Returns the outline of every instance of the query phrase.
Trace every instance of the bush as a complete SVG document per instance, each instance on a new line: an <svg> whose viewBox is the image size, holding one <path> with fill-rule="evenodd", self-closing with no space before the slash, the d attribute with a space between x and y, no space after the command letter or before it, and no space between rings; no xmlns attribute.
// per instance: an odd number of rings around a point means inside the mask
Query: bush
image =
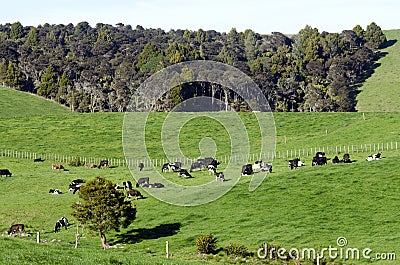
<svg viewBox="0 0 400 265"><path fill-rule="evenodd" d="M233 255L236 257L245 257L249 255L248 249L246 246L239 244L235 242L228 245L225 249L226 254L229 255Z"/></svg>
<svg viewBox="0 0 400 265"><path fill-rule="evenodd" d="M80 160L79 158L76 158L72 160L69 164L71 166L77 167L82 166L86 165L85 164L85 162Z"/></svg>
<svg viewBox="0 0 400 265"><path fill-rule="evenodd" d="M199 236L196 240L196 245L199 253L204 254L208 254L215 253L217 245L217 238L212 235L213 234L209 234L207 235L203 235Z"/></svg>

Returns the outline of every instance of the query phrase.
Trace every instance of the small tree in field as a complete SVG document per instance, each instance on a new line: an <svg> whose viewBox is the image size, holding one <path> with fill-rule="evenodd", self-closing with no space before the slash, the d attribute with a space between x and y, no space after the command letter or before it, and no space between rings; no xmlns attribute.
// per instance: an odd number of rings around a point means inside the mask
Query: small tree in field
<svg viewBox="0 0 400 265"><path fill-rule="evenodd" d="M107 180L103 177L96 177L80 187L79 196L84 202L77 202L72 205L73 210L72 215L80 222L86 225L90 230L99 232L104 250L110 246L107 243L105 233L110 230L120 231L119 230L121 226L127 228L136 217L136 207L132 205L130 201L126 201L123 193L115 189L113 183Z"/></svg>

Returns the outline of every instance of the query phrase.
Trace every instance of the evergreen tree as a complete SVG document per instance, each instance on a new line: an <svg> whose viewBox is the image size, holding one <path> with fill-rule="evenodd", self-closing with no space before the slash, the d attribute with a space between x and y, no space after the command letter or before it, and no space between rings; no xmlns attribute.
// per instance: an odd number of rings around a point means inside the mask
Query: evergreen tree
<svg viewBox="0 0 400 265"><path fill-rule="evenodd" d="M57 87L58 86L57 81L57 74L54 70L54 68L50 65L51 66L47 67L45 73L41 76L39 88L38 87L37 93L38 95L49 98L53 98L55 97L58 90Z"/></svg>

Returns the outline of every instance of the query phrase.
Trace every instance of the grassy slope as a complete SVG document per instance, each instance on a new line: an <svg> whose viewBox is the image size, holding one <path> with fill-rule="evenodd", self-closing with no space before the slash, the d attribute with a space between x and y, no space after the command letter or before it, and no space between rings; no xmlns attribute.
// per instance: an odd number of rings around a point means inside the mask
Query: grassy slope
<svg viewBox="0 0 400 265"><path fill-rule="evenodd" d="M400 80L399 76L400 62L400 30L388 30L383 32L386 34L388 40L393 40L397 42L393 45L382 50L388 54L377 62L381 64L375 71L375 73L368 79L366 81L360 89L361 91L357 98L358 103L357 104L356 109L361 112L392 111L400 111Z"/></svg>
<svg viewBox="0 0 400 265"><path fill-rule="evenodd" d="M0 111L0 118L25 117L28 112L30 116L50 115L49 114L53 115L64 114L69 113L68 109L54 102L46 100L30 94L8 88L0 87L0 104L2 111Z"/></svg>

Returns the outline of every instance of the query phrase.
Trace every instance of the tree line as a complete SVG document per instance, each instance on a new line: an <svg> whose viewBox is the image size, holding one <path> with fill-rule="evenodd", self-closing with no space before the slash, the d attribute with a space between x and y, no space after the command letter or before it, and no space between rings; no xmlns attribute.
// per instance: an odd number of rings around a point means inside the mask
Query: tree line
<svg viewBox="0 0 400 265"><path fill-rule="evenodd" d="M82 112L112 111L121 112L126 110L131 97L139 86L151 75L167 66L182 62L194 60L212 60L228 64L237 68L249 76L259 86L266 97L273 111L355 111L357 89L373 71L376 66L376 61L384 54L379 50L388 43L386 38L380 27L374 21L364 29L359 25L350 30L344 30L340 33L321 32L317 29L307 25L296 34L288 36L276 31L269 34L260 34L249 29L239 33L234 27L228 33L211 30L171 30L167 32L161 29L146 29L139 25L135 28L119 23L114 26L100 23L93 27L86 22L64 25L54 25L24 26L19 22L0 25L0 85L33 93L67 106L73 111ZM237 94L217 84L201 82L183 84L166 93L154 109L158 111L167 111L186 99L197 96L212 96L228 103L232 109L245 111L249 108Z"/></svg>

